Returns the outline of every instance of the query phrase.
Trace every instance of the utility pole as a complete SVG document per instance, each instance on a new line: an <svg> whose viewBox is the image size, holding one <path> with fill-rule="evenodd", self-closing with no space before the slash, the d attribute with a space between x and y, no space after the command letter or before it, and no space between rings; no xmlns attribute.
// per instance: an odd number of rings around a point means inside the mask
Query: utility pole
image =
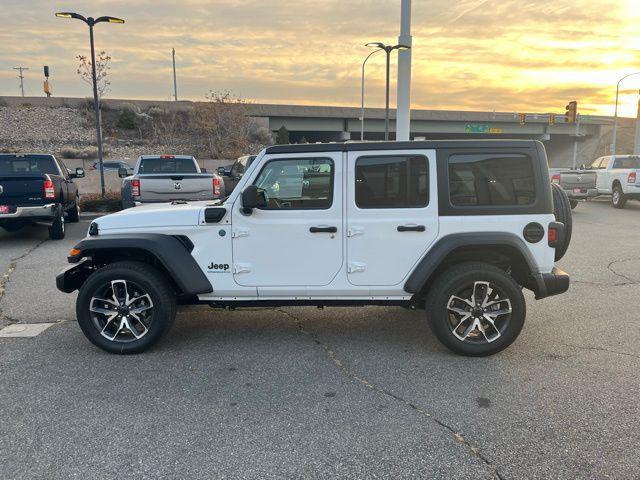
<svg viewBox="0 0 640 480"><path fill-rule="evenodd" d="M178 101L177 90L176 66L175 57L175 48L172 48L172 52L173 70L174 91L174 98L176 102Z"/></svg>
<svg viewBox="0 0 640 480"><path fill-rule="evenodd" d="M24 78L23 71L29 70L29 68L20 66L19 67L15 67L12 69L20 71L19 72L18 78L20 79L20 83L21 93L22 97L24 97L24 84L23 82Z"/></svg>
<svg viewBox="0 0 640 480"><path fill-rule="evenodd" d="M636 127L634 145L633 154L636 155L640 154L640 101L639 99L638 106L638 110L636 123Z"/></svg>
<svg viewBox="0 0 640 480"><path fill-rule="evenodd" d="M398 56L397 102L396 125L396 140L401 141L408 141L410 137L411 72L412 55L411 16L411 0L401 0L401 29L398 44L404 45L410 48L399 51Z"/></svg>
<svg viewBox="0 0 640 480"><path fill-rule="evenodd" d="M577 159L578 147L578 141L580 125L581 118L580 114L576 114L576 127L574 139L573 160L572 165L572 169L575 170L576 168Z"/></svg>

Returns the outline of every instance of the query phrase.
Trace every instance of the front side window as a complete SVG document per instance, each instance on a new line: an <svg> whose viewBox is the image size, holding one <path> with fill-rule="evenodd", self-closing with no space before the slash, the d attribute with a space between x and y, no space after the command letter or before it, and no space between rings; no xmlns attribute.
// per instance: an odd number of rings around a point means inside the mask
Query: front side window
<svg viewBox="0 0 640 480"><path fill-rule="evenodd" d="M355 195L356 205L361 209L382 208L416 208L425 207L428 203L428 162L426 157L419 155L394 155L392 156L381 156L361 157L356 160L355 169Z"/></svg>
<svg viewBox="0 0 640 480"><path fill-rule="evenodd" d="M333 188L334 164L332 160L327 158L303 158L299 159L282 159L268 161L265 165L254 183L259 188L264 190L267 201L267 209L279 210L290 209L327 209L331 207L333 198Z"/></svg>
<svg viewBox="0 0 640 480"><path fill-rule="evenodd" d="M451 204L455 206L493 206L516 205L532 205L536 200L535 179L532 161L529 156L520 154L504 154L488 155L466 154L454 154L449 159L449 191Z"/></svg>

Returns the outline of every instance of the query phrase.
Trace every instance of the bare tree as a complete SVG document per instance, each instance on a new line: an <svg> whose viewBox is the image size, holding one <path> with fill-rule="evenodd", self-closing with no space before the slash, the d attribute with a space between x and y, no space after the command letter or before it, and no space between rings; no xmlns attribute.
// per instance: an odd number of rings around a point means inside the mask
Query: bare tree
<svg viewBox="0 0 640 480"><path fill-rule="evenodd" d="M104 50L98 53L96 60L96 74L98 95L101 99L106 94L110 86L110 81L108 78L108 73L111 68L109 64L111 58ZM77 73L83 81L93 87L92 70L92 62L86 55L78 55L77 57L78 63Z"/></svg>
<svg viewBox="0 0 640 480"><path fill-rule="evenodd" d="M218 159L222 158L229 159L236 158L249 152L256 127L255 123L247 114L247 102L227 91L210 91L206 96L208 101L196 104L193 112L195 129L202 139L206 141L206 149L211 158Z"/></svg>

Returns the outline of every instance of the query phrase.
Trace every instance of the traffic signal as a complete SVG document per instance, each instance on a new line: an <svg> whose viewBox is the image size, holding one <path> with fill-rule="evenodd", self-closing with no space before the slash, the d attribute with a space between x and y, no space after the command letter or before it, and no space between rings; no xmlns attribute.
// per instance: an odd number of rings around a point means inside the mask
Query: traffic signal
<svg viewBox="0 0 640 480"><path fill-rule="evenodd" d="M526 114L524 113L520 113L518 114L519 120L520 125L525 125L526 121Z"/></svg>
<svg viewBox="0 0 640 480"><path fill-rule="evenodd" d="M571 101L566 107L566 111L565 116L566 114L565 122L568 123L575 123L577 118L577 108L578 106L577 101Z"/></svg>
<svg viewBox="0 0 640 480"><path fill-rule="evenodd" d="M44 66L44 75L47 79L49 76L49 66Z"/></svg>

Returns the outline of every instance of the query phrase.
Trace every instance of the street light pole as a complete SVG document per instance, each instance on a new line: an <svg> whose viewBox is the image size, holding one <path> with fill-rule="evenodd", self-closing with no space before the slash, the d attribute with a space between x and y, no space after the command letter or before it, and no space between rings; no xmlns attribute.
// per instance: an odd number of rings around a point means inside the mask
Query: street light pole
<svg viewBox="0 0 640 480"><path fill-rule="evenodd" d="M614 116L614 122L612 143L610 153L614 155L616 154L617 138L618 102L619 98L619 89L622 81L631 76L638 75L640 74L640 72L635 72L626 75L621 78L620 79L617 84L616 91L615 107Z"/></svg>
<svg viewBox="0 0 640 480"><path fill-rule="evenodd" d="M406 50L411 48L410 46L399 44L391 46L392 45L386 45L380 42L375 42L371 43L367 43L366 46L372 46L376 47L380 50L384 50L386 53L386 90L385 113L385 141L389 141L389 100L390 78L390 55L393 50Z"/></svg>
<svg viewBox="0 0 640 480"><path fill-rule="evenodd" d="M365 59L362 65L361 86L361 119L360 117L361 123L361 141L364 141L364 131L365 109L365 105L364 101L365 95L365 66L370 57L379 52L383 49L377 49L379 50L372 51Z"/></svg>
<svg viewBox="0 0 640 480"><path fill-rule="evenodd" d="M68 18L81 20L89 26L92 73L95 119L98 154L98 158L100 170L101 190L103 198L106 193L105 187L103 157L101 125L100 106L97 85L97 78L94 41L94 28L95 24L103 22L122 24L126 22L122 19L108 16L103 16L96 19L92 17L85 17L79 14L71 12L61 12L54 14L60 18Z"/></svg>

